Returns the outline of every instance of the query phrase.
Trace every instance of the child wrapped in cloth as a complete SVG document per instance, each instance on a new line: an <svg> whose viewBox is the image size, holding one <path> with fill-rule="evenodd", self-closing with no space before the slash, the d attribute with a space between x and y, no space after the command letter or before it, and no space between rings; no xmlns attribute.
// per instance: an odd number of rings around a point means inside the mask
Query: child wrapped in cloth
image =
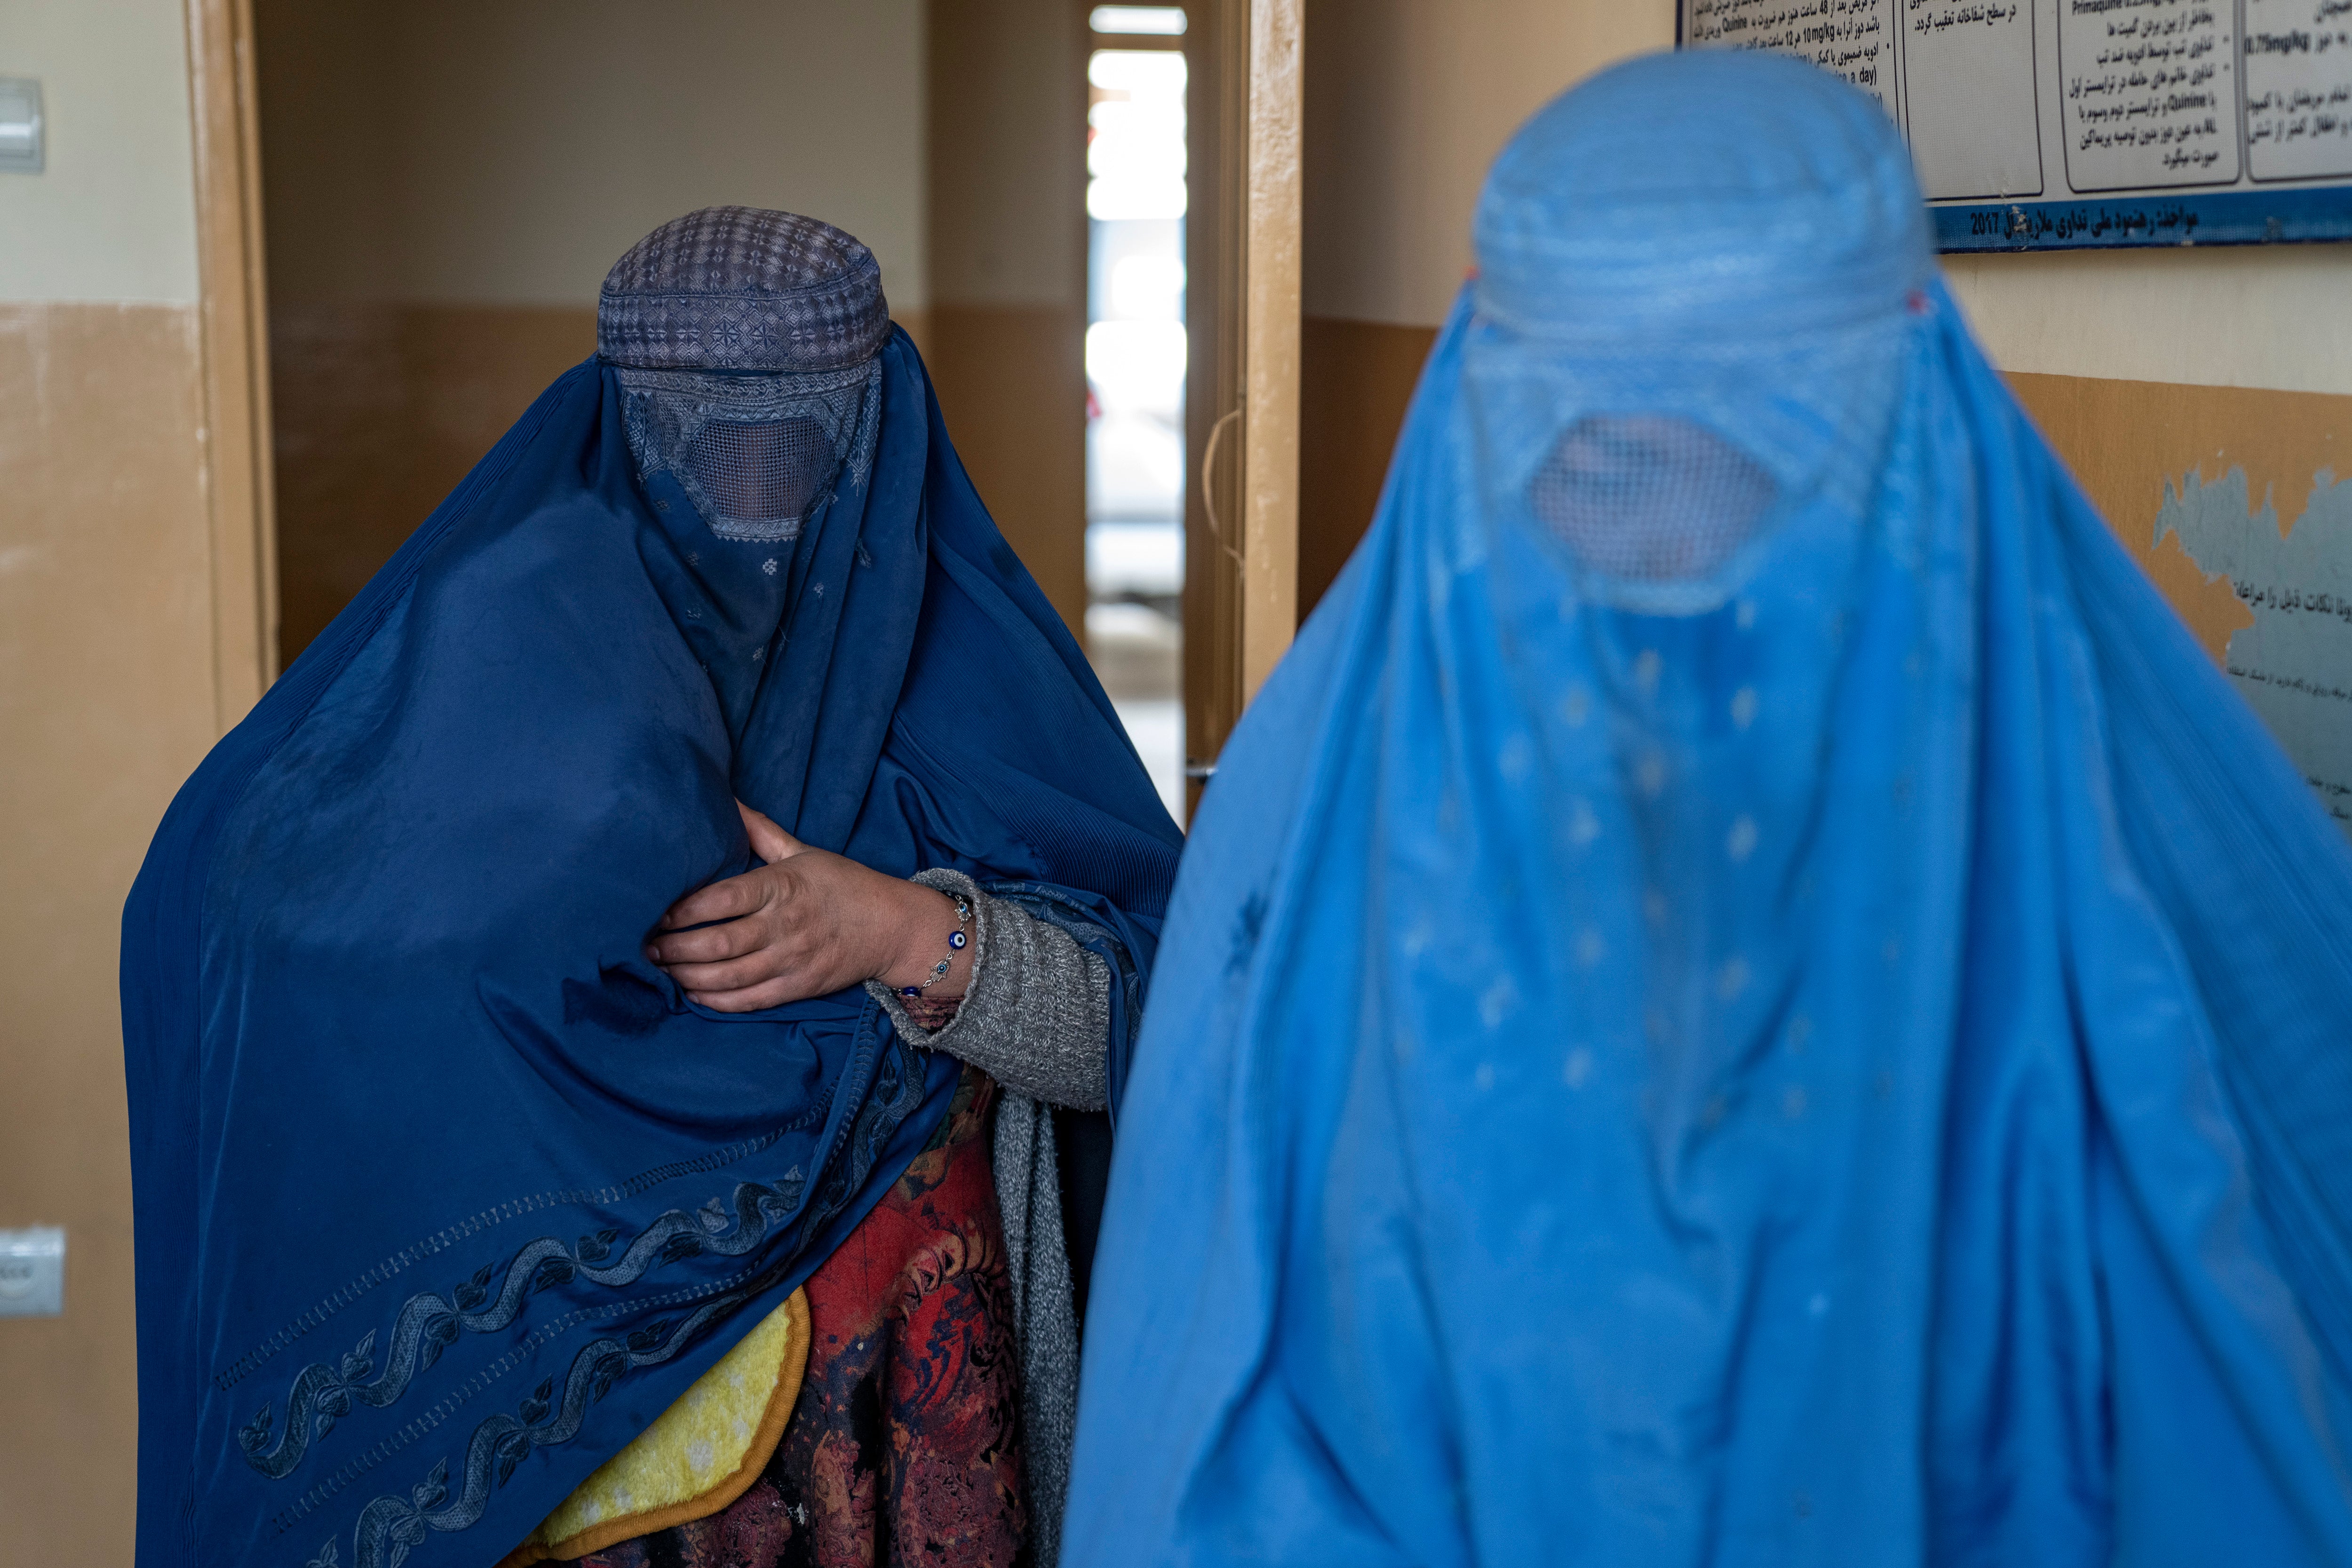
<svg viewBox="0 0 2352 1568"><path fill-rule="evenodd" d="M1117 1100L1180 839L1079 650L994 527L958 463L915 348L890 322L873 256L846 233L791 214L718 207L666 225L622 258L602 296L598 356L561 377L198 770L160 829L126 913L123 984L139 1234L142 1563L368 1567L573 1558L739 1563L1051 1560L1076 1352L1051 1110L1103 1114Z"/></svg>

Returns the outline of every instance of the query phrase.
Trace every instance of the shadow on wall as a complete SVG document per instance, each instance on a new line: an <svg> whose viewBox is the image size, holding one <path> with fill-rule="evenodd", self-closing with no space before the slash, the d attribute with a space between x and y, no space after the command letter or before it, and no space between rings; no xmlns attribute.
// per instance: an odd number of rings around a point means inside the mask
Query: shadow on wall
<svg viewBox="0 0 2352 1568"><path fill-rule="evenodd" d="M551 381L595 350L593 309L337 303L291 303L273 310L270 331L280 550L281 659L289 664L365 584Z"/></svg>
<svg viewBox="0 0 2352 1568"><path fill-rule="evenodd" d="M1297 574L1297 612L1302 624L1338 575L1371 521L1411 397L1437 332L1435 328L1307 316L1301 321L1300 504Z"/></svg>

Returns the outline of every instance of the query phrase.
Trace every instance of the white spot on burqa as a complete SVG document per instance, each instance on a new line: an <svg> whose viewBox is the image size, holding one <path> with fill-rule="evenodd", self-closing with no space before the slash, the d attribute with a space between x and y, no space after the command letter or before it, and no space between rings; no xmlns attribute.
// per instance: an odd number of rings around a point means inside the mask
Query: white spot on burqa
<svg viewBox="0 0 2352 1568"><path fill-rule="evenodd" d="M1744 959L1736 955L1727 961L1719 969L1717 979L1717 989L1719 996L1726 1001L1736 999L1745 989L1749 980L1749 969Z"/></svg>

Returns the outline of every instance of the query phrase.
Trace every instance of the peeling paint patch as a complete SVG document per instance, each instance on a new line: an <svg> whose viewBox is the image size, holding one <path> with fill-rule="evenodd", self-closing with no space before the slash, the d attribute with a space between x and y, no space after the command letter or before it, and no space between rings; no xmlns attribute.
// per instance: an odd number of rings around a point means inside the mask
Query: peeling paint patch
<svg viewBox="0 0 2352 1568"><path fill-rule="evenodd" d="M2275 484L2255 499L2244 468L2234 466L2209 484L2199 471L2168 487L2154 529L2158 549L2171 539L2202 574L2227 580L2247 619L2230 634L2222 653L2223 667L2338 821L2352 833L2352 479L2338 481L2329 468L2317 469L2303 508L2292 517L2282 515Z"/></svg>

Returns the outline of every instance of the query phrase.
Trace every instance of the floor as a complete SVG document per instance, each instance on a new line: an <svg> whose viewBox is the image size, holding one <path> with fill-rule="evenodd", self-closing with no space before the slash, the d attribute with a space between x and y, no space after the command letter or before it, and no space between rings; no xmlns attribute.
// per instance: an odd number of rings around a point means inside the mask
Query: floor
<svg viewBox="0 0 2352 1568"><path fill-rule="evenodd" d="M1181 594L1182 565L1181 530L1172 522L1097 522L1088 531L1088 582L1091 602L1086 617L1088 655L1171 816L1183 822L1183 728L1181 678Z"/></svg>

